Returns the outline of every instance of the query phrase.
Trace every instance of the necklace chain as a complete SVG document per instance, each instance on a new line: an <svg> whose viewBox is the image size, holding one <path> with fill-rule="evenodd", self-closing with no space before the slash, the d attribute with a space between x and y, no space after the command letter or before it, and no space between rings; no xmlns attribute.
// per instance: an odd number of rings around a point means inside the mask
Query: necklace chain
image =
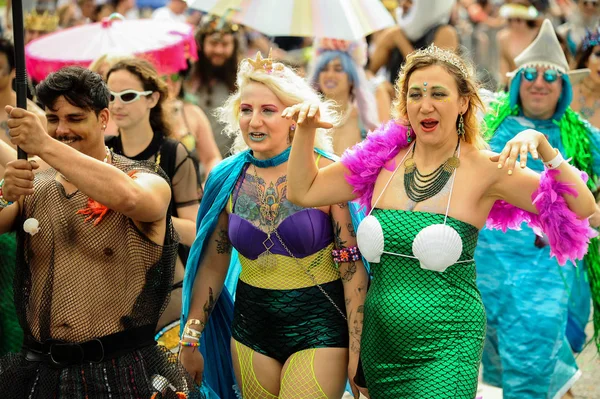
<svg viewBox="0 0 600 399"><path fill-rule="evenodd" d="M263 243L265 250L258 258L261 259L268 265L272 265L277 263L268 259L276 260L270 250L274 244L271 238L271 234L274 233L278 240L291 258L293 258L297 266L310 278L313 283L323 294L339 313L347 322L347 317L317 281L314 275L306 268L302 266L300 262L289 249L274 226L274 222L278 214L278 209L272 219L264 215L265 219L269 220L271 225L267 234L267 239ZM265 184L265 189L262 194L259 186L256 166L253 165L254 182L260 203L260 208L262 213L263 205L267 209L268 205L265 200L266 196L266 181ZM270 240L270 245L265 243ZM265 212L271 212L269 209ZM281 198L279 204L281 203Z"/></svg>
<svg viewBox="0 0 600 399"><path fill-rule="evenodd" d="M460 165L460 161L457 155L460 139L459 140L453 155L432 172L428 174L422 174L418 169L414 160L414 153L416 146L416 142L413 147L411 157L405 161L404 182L405 191L410 200L416 203L424 201L438 194L445 186L453 172Z"/></svg>

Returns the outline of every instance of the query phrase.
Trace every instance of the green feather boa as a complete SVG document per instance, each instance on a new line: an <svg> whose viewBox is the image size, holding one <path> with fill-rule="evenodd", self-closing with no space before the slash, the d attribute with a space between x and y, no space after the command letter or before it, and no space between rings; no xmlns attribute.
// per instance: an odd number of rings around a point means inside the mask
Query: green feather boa
<svg viewBox="0 0 600 399"><path fill-rule="evenodd" d="M566 112L558 123L560 130L561 138L567 157L572 159L572 164L580 170L586 172L589 177L587 184L591 191L596 191L598 176L593 172L592 167L591 149L592 145L589 136L593 128L575 112L571 108L567 108ZM588 274L594 311L593 317L594 329L594 339L598 351L600 351L600 238L597 237L591 240L588 251L584 259ZM489 141L502 122L509 116L519 115L519 106L510 107L508 93L502 93L489 107L484 122L483 130L485 140Z"/></svg>

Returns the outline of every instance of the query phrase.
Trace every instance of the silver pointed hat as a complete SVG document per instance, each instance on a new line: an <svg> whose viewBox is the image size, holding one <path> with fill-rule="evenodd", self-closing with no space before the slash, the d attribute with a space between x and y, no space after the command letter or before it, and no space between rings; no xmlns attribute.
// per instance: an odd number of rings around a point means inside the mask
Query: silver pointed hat
<svg viewBox="0 0 600 399"><path fill-rule="evenodd" d="M590 73L590 69L584 69L570 70L568 62L550 20L545 19L534 41L514 59L517 69L507 74L507 76L512 77L521 69L527 67L545 67L555 69L568 76L572 84L576 84L585 78Z"/></svg>

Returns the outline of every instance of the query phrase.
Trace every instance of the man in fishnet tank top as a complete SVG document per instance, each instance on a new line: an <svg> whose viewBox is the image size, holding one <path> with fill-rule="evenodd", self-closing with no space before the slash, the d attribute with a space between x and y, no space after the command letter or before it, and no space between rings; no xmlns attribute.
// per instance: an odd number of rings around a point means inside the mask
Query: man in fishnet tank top
<svg viewBox="0 0 600 399"><path fill-rule="evenodd" d="M0 234L15 230L18 237L15 283L15 303L20 324L25 336L22 353L8 355L0 359L0 390L3 398L117 398L176 398L178 391L191 397L203 397L200 392L191 392L193 383L169 352L154 343L154 329L168 299L177 251L177 241L168 212L170 189L163 172L141 162L132 161L111 153L104 145L104 130L108 121L109 92L99 75L78 67L69 67L49 75L37 88L38 97L44 105L48 123L46 128L32 112L7 106L9 133L13 144L19 146L31 156L36 155L50 167L46 171L34 173L38 166L34 161L18 160L8 163L0 187Z"/></svg>

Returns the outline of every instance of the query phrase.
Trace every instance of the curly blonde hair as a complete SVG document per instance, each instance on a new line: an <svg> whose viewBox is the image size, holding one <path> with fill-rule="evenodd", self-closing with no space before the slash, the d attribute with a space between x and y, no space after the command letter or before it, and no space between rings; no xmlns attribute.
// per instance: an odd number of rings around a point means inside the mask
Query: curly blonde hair
<svg viewBox="0 0 600 399"><path fill-rule="evenodd" d="M457 86L459 97L468 99L468 107L463 116L464 129L465 133L464 140L479 149L489 148L480 130L480 124L477 118L478 111L485 111L484 105L479 95L479 87L474 77L474 69L472 65L453 51L440 49L435 47L417 51L408 55L395 84L396 95L392 108L392 114L394 119L408 121L407 108L408 82L413 72L420 69L436 65L442 66L449 74L453 76ZM456 125L458 126L458 115Z"/></svg>
<svg viewBox="0 0 600 399"><path fill-rule="evenodd" d="M333 102L324 100L308 83L291 69L283 64L276 62L272 62L272 67L268 71L260 68L254 68L247 58L240 63L237 75L236 84L237 90L226 101L223 106L216 109L215 114L224 126L223 133L235 138L232 150L234 154L249 149L244 141L239 124L241 96L241 92L248 83L255 82L262 83L277 96L277 97L285 106L289 106L308 101L319 105L321 119L328 121L336 125L339 121L339 115L333 111ZM332 140L326 129L317 129L314 146L319 149L333 153Z"/></svg>

